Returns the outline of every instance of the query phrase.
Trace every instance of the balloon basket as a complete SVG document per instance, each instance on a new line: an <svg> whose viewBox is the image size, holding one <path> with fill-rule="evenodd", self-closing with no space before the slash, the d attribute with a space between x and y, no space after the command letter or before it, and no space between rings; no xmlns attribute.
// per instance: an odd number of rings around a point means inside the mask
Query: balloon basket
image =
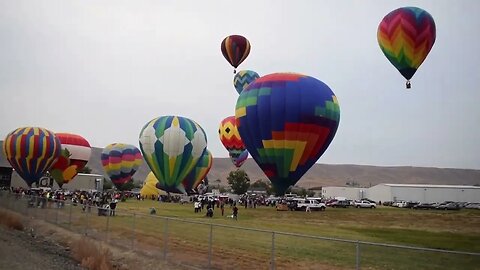
<svg viewBox="0 0 480 270"><path fill-rule="evenodd" d="M406 89L411 89L411 83L412 82L408 81L406 83Z"/></svg>

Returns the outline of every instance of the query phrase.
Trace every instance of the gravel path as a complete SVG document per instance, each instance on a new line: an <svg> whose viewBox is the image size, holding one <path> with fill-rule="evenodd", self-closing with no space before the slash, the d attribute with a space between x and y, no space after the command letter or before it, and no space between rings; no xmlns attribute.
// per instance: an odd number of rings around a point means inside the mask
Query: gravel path
<svg viewBox="0 0 480 270"><path fill-rule="evenodd" d="M30 233L26 232L8 229L0 225L0 269L18 270L29 269L36 269L63 270L68 269L77 270L84 269L71 259L68 251L63 247L42 237L32 237Z"/></svg>

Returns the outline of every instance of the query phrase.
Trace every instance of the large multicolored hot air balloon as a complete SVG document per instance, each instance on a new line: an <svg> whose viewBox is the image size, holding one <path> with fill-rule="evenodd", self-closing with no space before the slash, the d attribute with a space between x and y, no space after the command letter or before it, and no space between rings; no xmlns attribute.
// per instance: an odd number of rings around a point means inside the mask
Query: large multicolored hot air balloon
<svg viewBox="0 0 480 270"><path fill-rule="evenodd" d="M49 170L51 175L61 188L63 184L70 182L78 173L81 170L86 166L91 154L91 147L88 141L80 135L65 133L55 133L56 137L60 140L62 149L61 154L50 170Z"/></svg>
<svg viewBox="0 0 480 270"><path fill-rule="evenodd" d="M223 55L228 62L235 68L233 73L236 73L236 69L248 56L250 52L250 47L251 49L250 43L245 37L238 35L230 35L223 40L221 44L221 50Z"/></svg>
<svg viewBox="0 0 480 270"><path fill-rule="evenodd" d="M221 121L218 132L220 140L229 153L232 162L237 168L241 166L248 156L248 151L247 156L239 160L238 159L240 156L246 149L241 137L238 131L236 123L235 116L229 116Z"/></svg>
<svg viewBox="0 0 480 270"><path fill-rule="evenodd" d="M260 77L242 92L237 101L236 108L237 127L243 141L251 155L270 180L278 195L284 194L287 188L297 182L319 158L326 150L334 137L339 124L340 114L339 104L335 95L327 85L315 78L299 74L287 73L278 73Z"/></svg>
<svg viewBox="0 0 480 270"><path fill-rule="evenodd" d="M149 121L141 130L139 138L140 148L148 165L158 180L160 188L167 192L182 193L186 193L182 184L182 182L195 166L204 153L207 146L207 138L203 129L194 121L184 117L174 116L162 116Z"/></svg>
<svg viewBox="0 0 480 270"><path fill-rule="evenodd" d="M24 128L19 128L8 134L3 144L3 150L6 158L15 170L25 181L29 187L35 182L37 182L52 165L60 155L61 151L61 143L54 133L44 128L32 127L22 127Z"/></svg>
<svg viewBox="0 0 480 270"><path fill-rule="evenodd" d="M197 163L195 167L186 177L182 182L182 183L188 195L196 193L195 190L202 181L206 176L210 170L212 165L213 157L210 151L207 148L204 153L200 159Z"/></svg>
<svg viewBox="0 0 480 270"><path fill-rule="evenodd" d="M239 94L252 82L260 77L255 71L247 70L240 70L234 77L233 83L236 90Z"/></svg>
<svg viewBox="0 0 480 270"><path fill-rule="evenodd" d="M142 163L142 156L138 148L132 145L120 143L114 143L105 147L102 152L101 157L102 164L105 171L114 185L119 188L124 184L130 181L135 173L138 169Z"/></svg>
<svg viewBox="0 0 480 270"><path fill-rule="evenodd" d="M399 71L407 80L406 87L410 88L410 80L423 62L432 48L436 38L436 28L434 20L428 12L418 7L404 7L395 10L386 15L381 22L378 28L377 35L378 42L381 49L387 58Z"/></svg>

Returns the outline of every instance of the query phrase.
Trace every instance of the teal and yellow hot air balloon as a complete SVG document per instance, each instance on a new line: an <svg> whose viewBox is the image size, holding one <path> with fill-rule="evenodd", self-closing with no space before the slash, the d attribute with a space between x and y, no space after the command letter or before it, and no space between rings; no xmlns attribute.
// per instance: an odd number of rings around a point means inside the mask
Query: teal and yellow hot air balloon
<svg viewBox="0 0 480 270"><path fill-rule="evenodd" d="M183 185L187 194L196 194L195 190L206 176L210 170L213 162L213 157L210 151L207 148L204 153L193 170L192 170L182 182L182 186Z"/></svg>
<svg viewBox="0 0 480 270"><path fill-rule="evenodd" d="M48 169L49 170L60 155L61 151L61 145L60 140L56 137L54 133L46 129L37 127L23 127L15 130L8 134L3 144L3 148L5 156L17 173L22 177L29 187L40 179Z"/></svg>
<svg viewBox="0 0 480 270"><path fill-rule="evenodd" d="M249 84L260 77L259 74L254 71L248 70L242 70L237 73L234 77L233 83L236 90L239 94L246 88L247 88Z"/></svg>
<svg viewBox="0 0 480 270"><path fill-rule="evenodd" d="M140 133L139 140L140 148L147 163L159 182L159 187L167 192L180 193L186 193L184 188L182 182L186 177L195 167L207 148L207 138L203 129L194 121L184 117L176 116L162 116L149 121L142 129Z"/></svg>
<svg viewBox="0 0 480 270"><path fill-rule="evenodd" d="M434 20L428 12L418 7L405 7L394 10L386 15L378 26L377 37L380 48L391 63L407 80L406 85L407 89L411 87L410 80L426 58L433 46L436 38L436 28Z"/></svg>
<svg viewBox="0 0 480 270"><path fill-rule="evenodd" d="M326 150L336 134L340 118L340 111L337 98L328 86L315 78L299 74L287 73L277 73L261 77L247 87L238 98L236 106L236 114L237 128L244 144L252 157L270 180L278 195L283 195L288 187L297 183Z"/></svg>

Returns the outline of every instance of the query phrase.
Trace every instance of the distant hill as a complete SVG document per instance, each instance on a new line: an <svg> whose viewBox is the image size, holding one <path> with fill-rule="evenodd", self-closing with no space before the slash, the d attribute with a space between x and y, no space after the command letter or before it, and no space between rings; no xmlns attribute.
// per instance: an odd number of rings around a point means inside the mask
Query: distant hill
<svg viewBox="0 0 480 270"><path fill-rule="evenodd" d="M354 182L361 186L367 187L382 183L413 184L441 184L464 185L480 185L480 170L443 168L417 167L388 167L357 165L341 165L315 164L302 178L296 185L307 188L322 186L345 186L347 182ZM220 179L223 185L227 184L226 178L231 171L236 169L231 162L229 158L214 158L212 169L208 175L211 182L216 184L215 180ZM251 180L255 181L259 179L267 179L253 159L249 158L242 167L248 174ZM104 174L100 159L102 148L93 148L92 155L87 165L91 168L93 173ZM144 161L138 172L133 177L138 181L143 181L150 170ZM1 151L0 156L0 166L9 166L8 162ZM4 143L0 141L0 146Z"/></svg>

